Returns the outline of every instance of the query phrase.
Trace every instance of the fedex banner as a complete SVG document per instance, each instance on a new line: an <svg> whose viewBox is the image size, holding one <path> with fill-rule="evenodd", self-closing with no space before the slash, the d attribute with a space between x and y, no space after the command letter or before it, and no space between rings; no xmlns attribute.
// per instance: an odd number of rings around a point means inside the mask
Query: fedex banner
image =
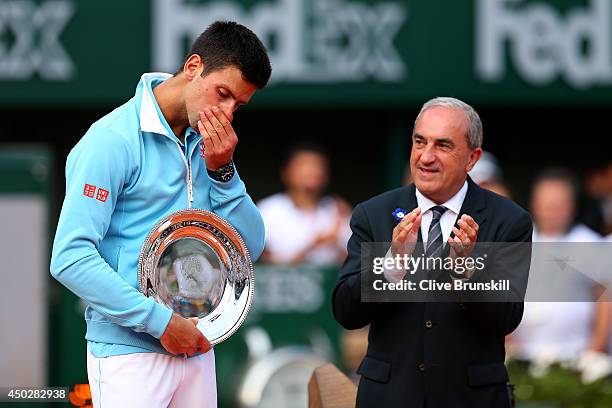
<svg viewBox="0 0 612 408"><path fill-rule="evenodd" d="M114 104L129 97L140 74L146 71L175 72L180 66L191 42L209 24L218 19L239 21L257 33L269 50L273 67L270 86L257 97L260 105L281 106L320 104L325 105L410 105L439 94L453 95L481 104L535 103L594 104L612 102L612 6L609 0L474 0L462 2L427 2L411 0L148 0L92 2L83 0L0 0L0 103L4 105L87 104Z"/></svg>

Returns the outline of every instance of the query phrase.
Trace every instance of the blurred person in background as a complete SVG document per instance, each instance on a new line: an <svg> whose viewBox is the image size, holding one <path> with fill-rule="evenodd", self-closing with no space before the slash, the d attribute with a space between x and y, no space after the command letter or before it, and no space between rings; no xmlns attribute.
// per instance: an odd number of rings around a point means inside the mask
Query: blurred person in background
<svg viewBox="0 0 612 408"><path fill-rule="evenodd" d="M591 199L597 203L597 214L592 215L591 217L602 223L600 230L605 235L607 240L612 241L612 161L608 161L605 165L597 168L588 175L586 182L586 191Z"/></svg>
<svg viewBox="0 0 612 408"><path fill-rule="evenodd" d="M523 320L509 341L511 353L514 358L543 365L557 361L577 361L588 351L599 353L606 351L609 333L609 304L604 302L594 302L601 296L603 288L585 276L574 276L577 281L569 283L573 293L584 293L584 298L591 298L593 302L526 302ZM535 180L532 191L531 209L534 222L533 242L597 242L601 240L601 236L584 225L575 222L576 206L579 188L576 178L569 170L562 168L554 168L543 171ZM532 275L537 274L539 270L532 270ZM546 273L546 269L539 272Z"/></svg>
<svg viewBox="0 0 612 408"><path fill-rule="evenodd" d="M329 180L329 157L321 147L313 143L302 143L291 148L282 166L280 175L285 191L263 199L257 204L266 227L266 246L261 259L265 262L279 264L293 264L308 263L316 265L329 265L340 264L346 256L346 245L350 235L349 220L351 208L344 200L338 197L324 194Z"/></svg>
<svg viewBox="0 0 612 408"><path fill-rule="evenodd" d="M272 72L266 50L256 35L244 26L231 22L216 22L206 29L194 42L180 70L174 74L148 73L143 75L133 98L92 125L68 156L66 167L66 193L54 241L51 264L52 275L88 304L85 313L87 325L87 366L94 407L216 407L217 401L214 354L208 341L196 327L197 319L186 319L138 291L137 267L140 250L149 232L157 222L175 211L193 207L211 210L228 221L240 232L254 260L261 254L264 242L263 220L234 168L233 155L238 139L231 124L236 109L249 101L255 92L265 86Z"/></svg>
<svg viewBox="0 0 612 408"><path fill-rule="evenodd" d="M483 151L483 155L473 168L469 173L475 183L481 187L507 198L511 198L509 190L503 180L503 175L497 159L493 154L487 151Z"/></svg>

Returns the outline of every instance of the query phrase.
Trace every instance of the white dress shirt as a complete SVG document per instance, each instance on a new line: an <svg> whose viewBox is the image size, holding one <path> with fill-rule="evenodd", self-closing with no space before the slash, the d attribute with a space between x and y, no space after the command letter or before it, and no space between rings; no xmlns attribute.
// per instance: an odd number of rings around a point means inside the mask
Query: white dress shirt
<svg viewBox="0 0 612 408"><path fill-rule="evenodd" d="M438 205L441 205L447 208L447 209L440 219L440 225L444 244L446 245L448 239L457 220L461 208L466 196L468 187L467 180L460 190L446 202L441 204L437 204L422 194L417 187L416 192L417 206L421 209L422 215L421 225L420 225L423 242L426 243L428 239L428 232L433 216L432 208Z"/></svg>
<svg viewBox="0 0 612 408"><path fill-rule="evenodd" d="M422 217L420 226L423 243L427 243L429 229L433 216L432 208L438 205L441 205L447 208L440 220L440 224L443 240L443 244L446 244L454 226L466 196L468 188L467 180L457 193L444 203L437 204L422 194L417 187L416 192L417 206L421 209ZM396 283L403 279L406 273L405 270L392 270L384 270L384 275L387 281ZM386 254L387 258L393 257L390 247Z"/></svg>

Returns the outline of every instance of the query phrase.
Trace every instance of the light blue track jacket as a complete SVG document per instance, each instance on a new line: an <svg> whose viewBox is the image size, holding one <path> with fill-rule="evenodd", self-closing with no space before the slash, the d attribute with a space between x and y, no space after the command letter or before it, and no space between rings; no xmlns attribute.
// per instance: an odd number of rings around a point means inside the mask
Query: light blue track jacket
<svg viewBox="0 0 612 408"><path fill-rule="evenodd" d="M152 88L171 76L167 74L149 73L142 76L133 98L93 124L69 154L66 165L66 193L53 246L50 274L87 303L85 314L89 350L97 357L143 352L165 352L159 341L172 315L171 310L140 293L138 289L137 272L138 256L145 238L156 222L175 211L188 208L191 197L195 208L210 210L229 221L242 236L254 260L260 256L264 246L264 225L260 214L247 192L237 172L229 182L217 182L208 176L204 160L200 155L200 136L191 128L187 129L184 146L173 133L155 101ZM191 178L192 191L187 187Z"/></svg>

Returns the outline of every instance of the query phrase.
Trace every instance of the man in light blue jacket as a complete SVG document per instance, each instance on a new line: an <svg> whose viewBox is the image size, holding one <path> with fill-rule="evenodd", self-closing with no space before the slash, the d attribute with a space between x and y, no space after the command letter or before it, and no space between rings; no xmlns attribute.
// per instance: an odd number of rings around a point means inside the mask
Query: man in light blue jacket
<svg viewBox="0 0 612 408"><path fill-rule="evenodd" d="M204 31L194 43L181 69L175 75L155 73L143 74L133 98L93 124L68 156L66 167L66 192L53 247L51 270L53 276L87 303L86 312L88 351L88 372L94 405L109 407L216 406L216 388L214 355L209 343L191 321L183 318L139 292L137 280L138 255L146 236L156 222L175 211L191 207L213 211L230 222L241 234L253 258L257 259L263 250L264 230L262 219L238 175L232 159L238 139L231 125L234 113L239 106L248 103L255 91L266 85L271 73L270 63L264 46L250 29L232 22L217 22Z"/></svg>

